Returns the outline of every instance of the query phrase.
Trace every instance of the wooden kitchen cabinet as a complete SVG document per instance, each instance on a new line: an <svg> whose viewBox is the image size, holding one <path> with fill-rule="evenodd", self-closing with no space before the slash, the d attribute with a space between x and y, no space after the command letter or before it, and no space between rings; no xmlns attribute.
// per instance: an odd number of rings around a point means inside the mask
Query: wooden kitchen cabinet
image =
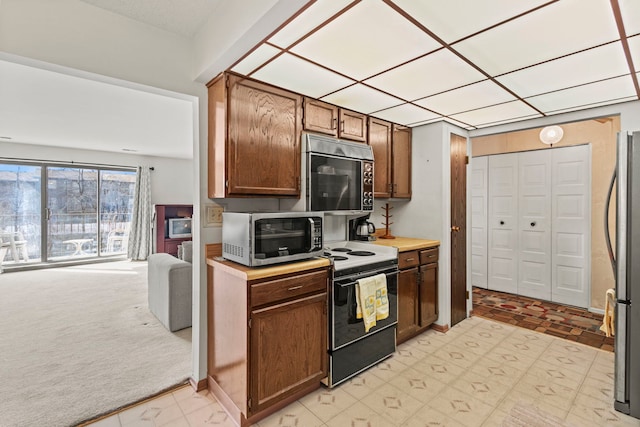
<svg viewBox="0 0 640 427"><path fill-rule="evenodd" d="M403 342L421 333L432 325L438 319L438 247L399 252L398 306L397 344Z"/></svg>
<svg viewBox="0 0 640 427"><path fill-rule="evenodd" d="M366 142L367 138L367 115L343 109L331 104L310 98L304 98L304 110L303 129L307 131L321 133L343 139L360 142Z"/></svg>
<svg viewBox="0 0 640 427"><path fill-rule="evenodd" d="M374 168L374 196L380 198L411 199L411 129L371 117L369 119L368 142L372 147L375 159Z"/></svg>
<svg viewBox="0 0 640 427"><path fill-rule="evenodd" d="M215 198L246 196L299 197L301 176L300 140L302 123L302 96L232 73L225 73L208 83L209 123L208 152L208 197Z"/></svg>
<svg viewBox="0 0 640 427"><path fill-rule="evenodd" d="M248 426L319 387L327 374L328 360L327 347L328 343L327 314L329 275L328 264L317 260L293 264L253 269L230 262L208 260L208 378L209 388L239 426ZM298 272L293 265L312 265Z"/></svg>

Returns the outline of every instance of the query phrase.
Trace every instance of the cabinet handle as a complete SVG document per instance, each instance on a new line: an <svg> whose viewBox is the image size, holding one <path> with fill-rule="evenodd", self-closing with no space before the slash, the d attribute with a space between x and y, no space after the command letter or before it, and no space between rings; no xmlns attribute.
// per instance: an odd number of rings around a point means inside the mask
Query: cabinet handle
<svg viewBox="0 0 640 427"><path fill-rule="evenodd" d="M407 258L406 261L409 262L414 261L414 258Z"/></svg>
<svg viewBox="0 0 640 427"><path fill-rule="evenodd" d="M302 285L298 285L300 286L296 286L289 288L288 287L288 291L293 291L295 290L300 289L304 286Z"/></svg>
<svg viewBox="0 0 640 427"><path fill-rule="evenodd" d="M460 227L458 226L452 226L451 229L451 231L455 232L459 232L460 231Z"/></svg>
<svg viewBox="0 0 640 427"><path fill-rule="evenodd" d="M345 123L343 119L340 123L341 125L341 127L340 132L343 133L345 132Z"/></svg>
<svg viewBox="0 0 640 427"><path fill-rule="evenodd" d="M333 121L332 129L337 129L337 118L334 118Z"/></svg>

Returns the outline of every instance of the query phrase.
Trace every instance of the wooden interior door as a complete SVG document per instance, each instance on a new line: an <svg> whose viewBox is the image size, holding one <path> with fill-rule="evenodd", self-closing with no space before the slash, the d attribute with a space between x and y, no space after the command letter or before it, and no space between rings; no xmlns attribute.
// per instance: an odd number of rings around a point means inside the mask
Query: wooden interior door
<svg viewBox="0 0 640 427"><path fill-rule="evenodd" d="M451 326L453 326L467 317L466 255L466 178L467 156L467 138L452 134L450 138L450 163L451 184L450 188L451 214Z"/></svg>

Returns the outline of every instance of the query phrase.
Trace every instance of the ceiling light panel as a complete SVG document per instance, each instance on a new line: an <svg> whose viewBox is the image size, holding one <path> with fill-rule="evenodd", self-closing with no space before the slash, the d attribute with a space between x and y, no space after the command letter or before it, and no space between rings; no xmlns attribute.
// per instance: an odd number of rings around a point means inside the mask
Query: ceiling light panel
<svg viewBox="0 0 640 427"><path fill-rule="evenodd" d="M628 36L640 33L640 19L637 18L640 17L640 3L636 0L618 0L622 16L626 34Z"/></svg>
<svg viewBox="0 0 640 427"><path fill-rule="evenodd" d="M287 48L318 26L348 5L353 0L333 0L331 1L317 1L310 7L274 35L268 41L273 44L282 48Z"/></svg>
<svg viewBox="0 0 640 427"><path fill-rule="evenodd" d="M565 57L495 78L523 98L561 89L571 86L579 85L630 73L621 43L618 42Z"/></svg>
<svg viewBox="0 0 640 427"><path fill-rule="evenodd" d="M439 117L439 118L428 120L423 122L413 123L410 125L413 127L425 125L439 122L443 121L454 125L459 127L463 129L472 129L475 127L468 125L470 124L463 123L449 118L445 118Z"/></svg>
<svg viewBox="0 0 640 427"><path fill-rule="evenodd" d="M450 43L503 21L511 17L532 9L548 1L549 0L530 0L526 2L519 2L511 0L450 0L446 2L406 0L394 0L393 2L446 42Z"/></svg>
<svg viewBox="0 0 640 427"><path fill-rule="evenodd" d="M399 99L361 84L356 84L322 98L321 100L350 109L367 114L371 112L376 111L395 106L404 103Z"/></svg>
<svg viewBox="0 0 640 427"><path fill-rule="evenodd" d="M370 114L381 119L405 125L427 121L433 119L439 118L439 115L410 104L405 104L374 113Z"/></svg>
<svg viewBox="0 0 640 427"><path fill-rule="evenodd" d="M527 98L527 102L529 102L537 108L546 113L571 108L577 108L603 102L611 101L632 96L636 93L631 76L625 76L581 86L529 98Z"/></svg>
<svg viewBox="0 0 640 427"><path fill-rule="evenodd" d="M381 1L368 0L358 4L336 19L292 48L291 51L329 68L356 79L361 80L438 48L441 45Z"/></svg>
<svg viewBox="0 0 640 427"><path fill-rule="evenodd" d="M515 100L515 97L490 80L486 80L481 82L443 93L415 101L414 103L445 115L449 115L466 111Z"/></svg>
<svg viewBox="0 0 640 427"><path fill-rule="evenodd" d="M253 52L231 69L234 71L244 75L248 75L260 66L281 52L281 50L272 46L266 44L262 44Z"/></svg>
<svg viewBox="0 0 640 427"><path fill-rule="evenodd" d="M438 51L367 80L364 82L389 93L393 93L407 100L413 100L485 79L484 75L445 48Z"/></svg>
<svg viewBox="0 0 640 427"><path fill-rule="evenodd" d="M528 116L518 117L510 119L500 120L500 121L484 123L480 124L477 125L476 128L483 128L495 126L522 121L528 120L541 117L543 116L539 114L534 114Z"/></svg>
<svg viewBox="0 0 640 427"><path fill-rule="evenodd" d="M316 98L354 83L354 81L327 70L290 54L283 54L253 74L252 77L265 82L305 95Z"/></svg>
<svg viewBox="0 0 640 427"><path fill-rule="evenodd" d="M604 43L619 39L619 35L613 18L609 0L590 0L587 8L583 0L562 0L454 45L453 47L485 71L494 76L518 69ZM575 21L580 24L572 25Z"/></svg>
<svg viewBox="0 0 640 427"><path fill-rule="evenodd" d="M532 108L519 100L505 103L449 116L453 119L461 121L475 126L479 126L484 124L538 116L541 115Z"/></svg>

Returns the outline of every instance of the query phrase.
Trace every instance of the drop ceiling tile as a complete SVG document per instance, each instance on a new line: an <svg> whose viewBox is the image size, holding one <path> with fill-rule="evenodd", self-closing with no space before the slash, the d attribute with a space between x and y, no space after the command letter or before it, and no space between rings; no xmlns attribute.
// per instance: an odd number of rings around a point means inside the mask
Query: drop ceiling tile
<svg viewBox="0 0 640 427"><path fill-rule="evenodd" d="M620 7L624 25L627 36L635 35L640 33L640 19L637 18L640 17L640 3L636 0L619 0Z"/></svg>
<svg viewBox="0 0 640 427"><path fill-rule="evenodd" d="M620 38L612 14L609 0L589 0L589 7L585 7L584 0L564 0L549 5L531 13L456 44L453 47L488 73L494 76L568 54Z"/></svg>
<svg viewBox="0 0 640 427"><path fill-rule="evenodd" d="M404 101L361 84L356 84L321 98L321 100L346 108L363 113L368 114L371 112L399 105Z"/></svg>
<svg viewBox="0 0 640 427"><path fill-rule="evenodd" d="M508 74L495 78L523 98L561 89L572 86L580 85L629 73L629 70L622 46L619 41L605 46L565 57L516 72Z"/></svg>
<svg viewBox="0 0 640 427"><path fill-rule="evenodd" d="M366 83L407 100L413 100L478 81L483 80L485 76L445 48L438 51L379 75L365 81Z"/></svg>
<svg viewBox="0 0 640 427"><path fill-rule="evenodd" d="M281 52L281 50L269 45L264 44L260 46L253 52L231 69L234 71L244 75L248 75L260 66Z"/></svg>
<svg viewBox="0 0 640 427"><path fill-rule="evenodd" d="M519 100L505 103L449 116L453 119L464 122L474 126L478 126L489 123L510 120L517 120L521 118L527 118L540 115L535 110Z"/></svg>
<svg viewBox="0 0 640 427"><path fill-rule="evenodd" d="M635 68L635 71L640 72L640 35L634 37L628 38L628 42L632 58L633 63Z"/></svg>
<svg viewBox="0 0 640 427"><path fill-rule="evenodd" d="M268 40L271 43L284 49L290 46L312 30L334 15L349 4L353 0L333 0L329 2L325 1L317 1Z"/></svg>
<svg viewBox="0 0 640 427"><path fill-rule="evenodd" d="M316 98L354 83L353 81L337 74L310 63L291 54L283 54L252 75L256 79L299 93Z"/></svg>
<svg viewBox="0 0 640 427"><path fill-rule="evenodd" d="M396 4L444 41L450 43L481 30L489 27L547 2L549 0L530 0L526 2L519 2L511 0L450 0L445 2L406 0L393 0Z"/></svg>
<svg viewBox="0 0 640 427"><path fill-rule="evenodd" d="M381 119L404 125L408 125L412 123L417 123L441 117L437 114L433 113L411 104L403 104L401 105L373 113L370 114Z"/></svg>
<svg viewBox="0 0 640 427"><path fill-rule="evenodd" d="M558 110L564 110L572 108L576 109L598 103L609 102L607 101L618 102L616 100L636 95L631 76L629 75L598 82L533 97L525 99L537 108L546 113Z"/></svg>
<svg viewBox="0 0 640 427"><path fill-rule="evenodd" d="M488 79L484 81L443 93L414 101L414 103L445 115L449 115L466 111L515 100L516 98L498 85Z"/></svg>
<svg viewBox="0 0 640 427"><path fill-rule="evenodd" d="M292 48L291 51L322 65L358 80L361 80L438 48L441 45L381 1L368 0L361 2L333 21Z"/></svg>
<svg viewBox="0 0 640 427"><path fill-rule="evenodd" d="M611 100L595 103L590 104L577 107L572 107L570 108L557 110L547 113L548 116L569 112L587 109L595 108L601 106L616 104L632 101L639 99L635 96L630 96L628 97L620 98L615 100Z"/></svg>

